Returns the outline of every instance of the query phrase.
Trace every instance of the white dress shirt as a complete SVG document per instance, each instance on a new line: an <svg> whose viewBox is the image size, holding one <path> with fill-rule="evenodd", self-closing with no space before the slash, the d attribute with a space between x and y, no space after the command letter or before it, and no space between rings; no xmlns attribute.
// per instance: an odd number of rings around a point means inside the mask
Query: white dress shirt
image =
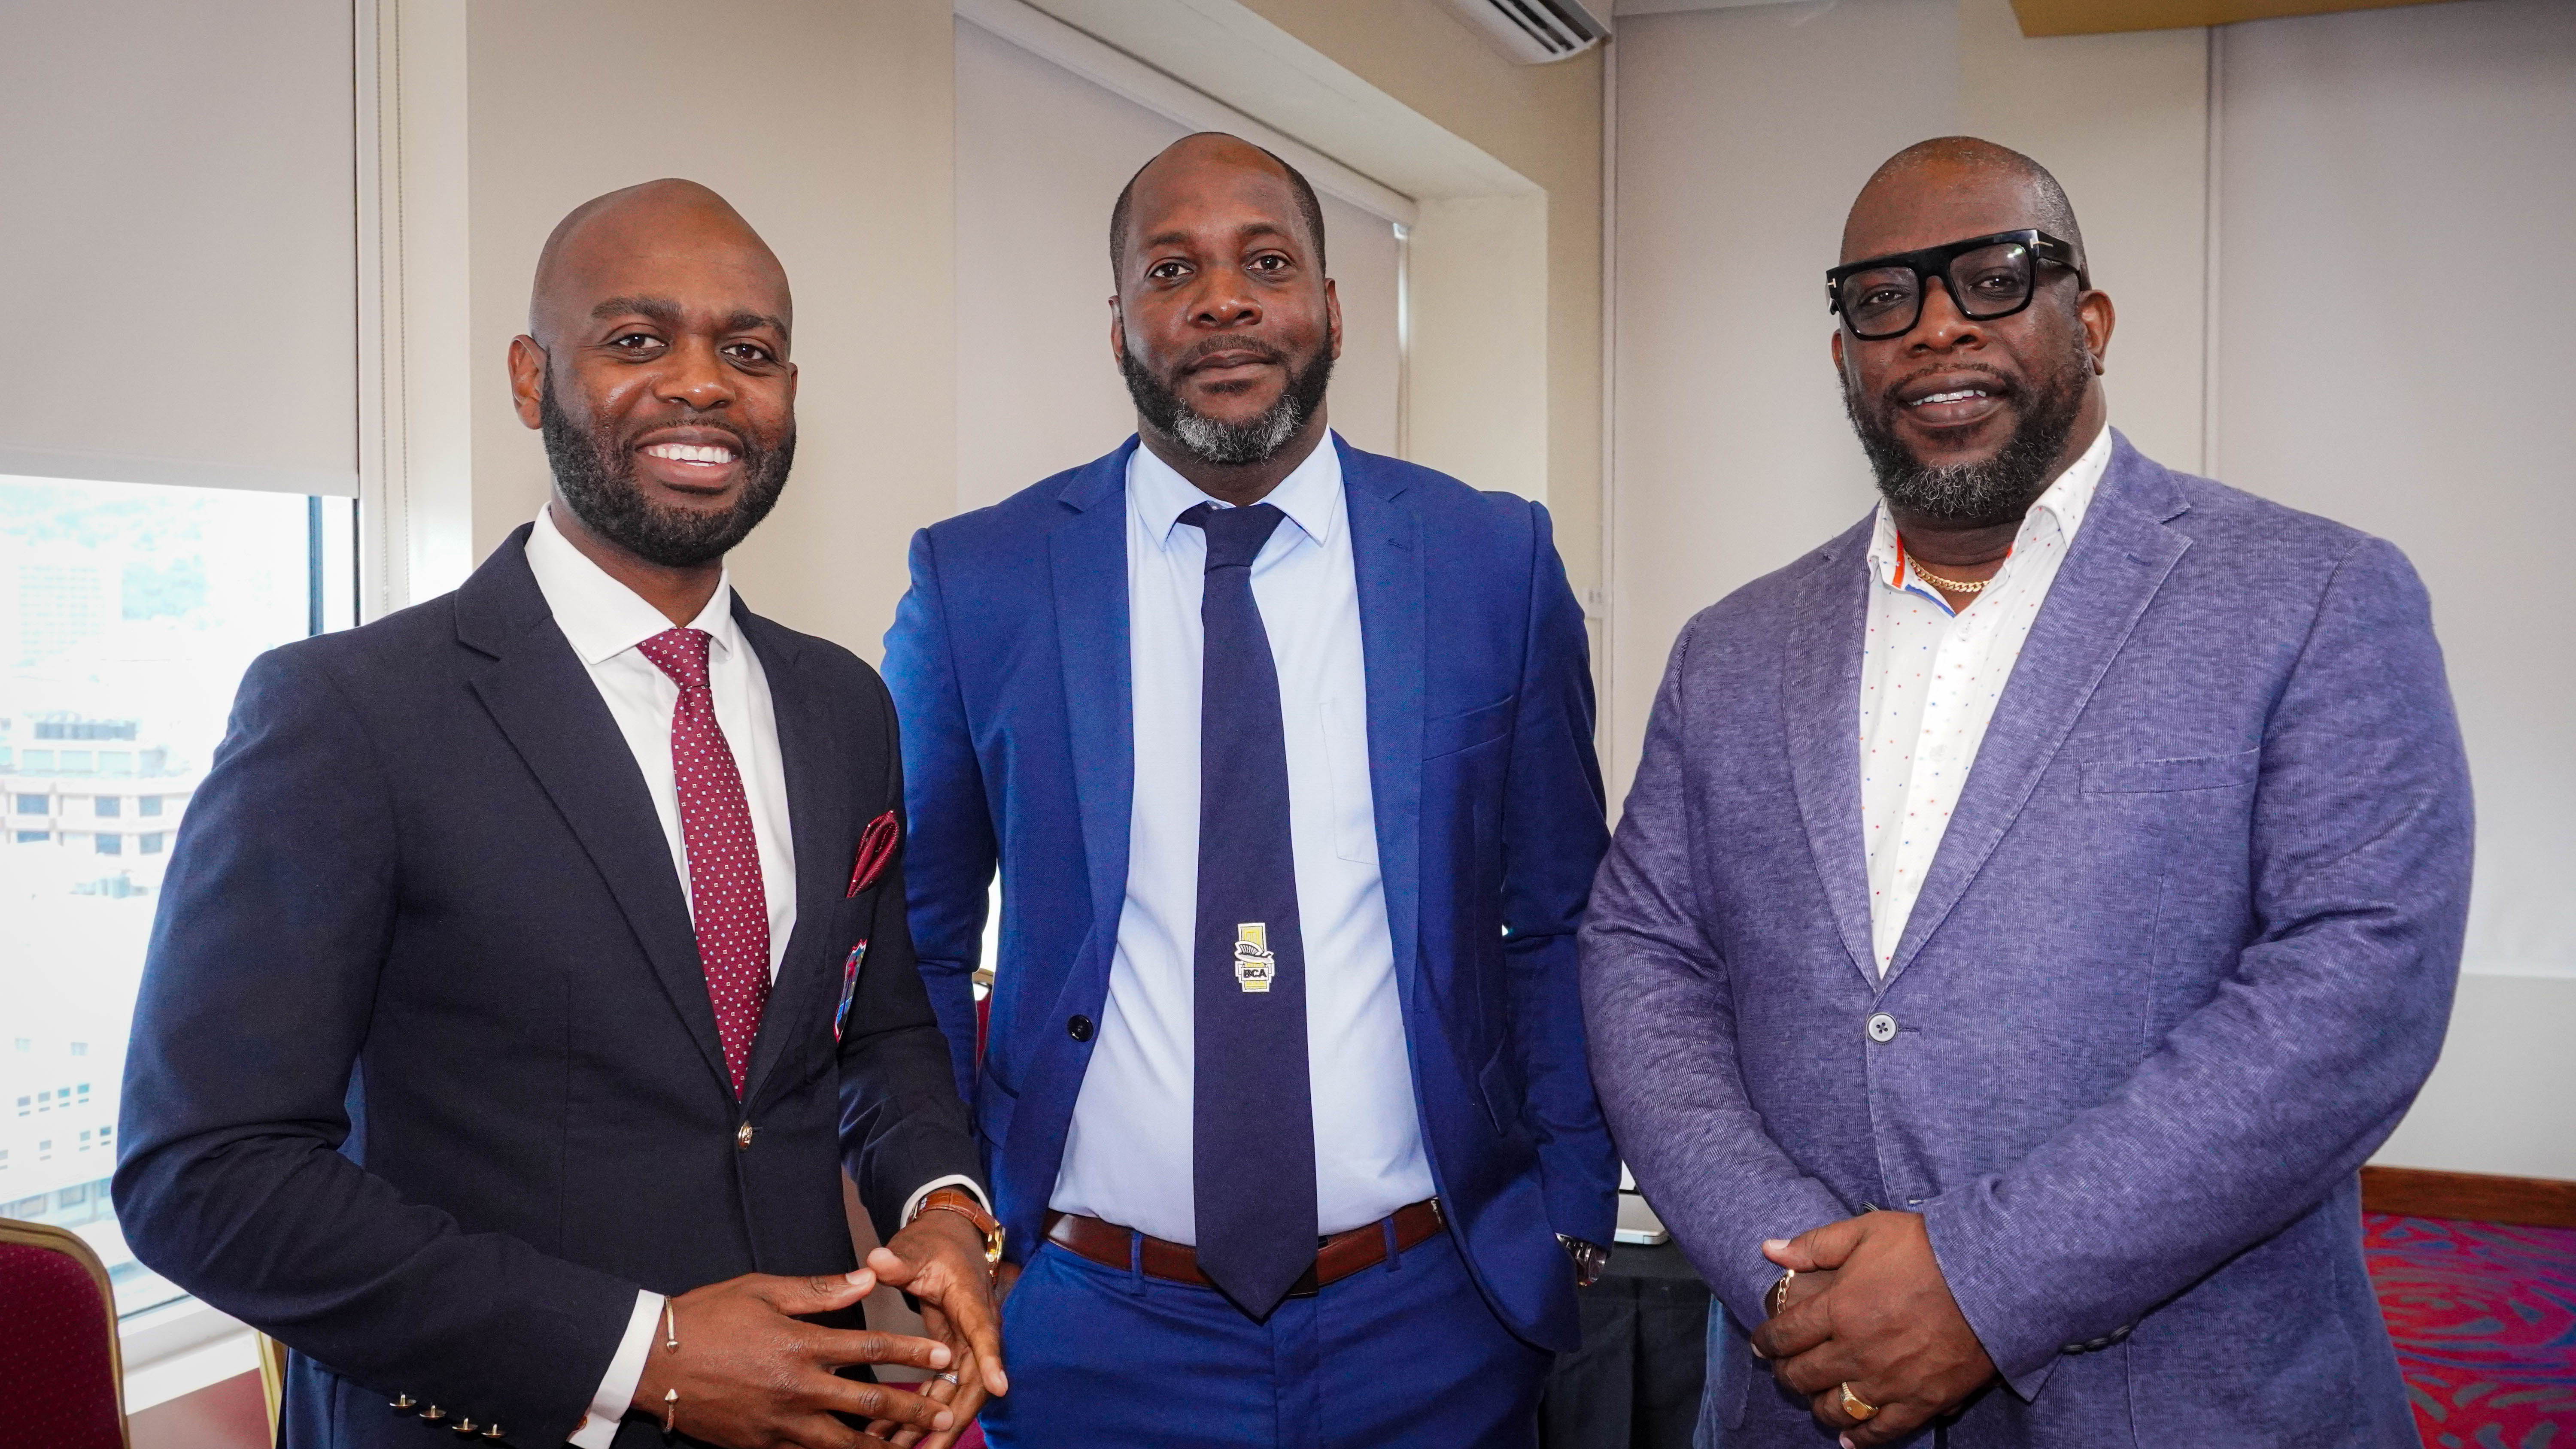
<svg viewBox="0 0 2576 1449"><path fill-rule="evenodd" d="M1421 1136L1378 861L1367 748L1365 668L1351 536L1337 447L1328 438L1265 499L1286 515L1253 563L1251 584L1278 675L1289 790L1293 862L1305 961L1309 1071L1316 1146L1318 1230L1328 1234L1364 1225L1434 1193ZM1205 536L1177 519L1209 497L1140 445L1127 465L1128 559L1134 774L1127 890L1098 1034L1071 1121L1051 1206L1194 1245L1194 947L1197 904Z"/></svg>
<svg viewBox="0 0 2576 1449"><path fill-rule="evenodd" d="M643 775L690 910L689 863L680 821L671 740L679 687L635 646L674 627L661 612L582 554L556 527L549 507L538 514L525 547L526 560L557 626L595 684ZM708 684L718 723L738 767L750 815L768 910L773 981L797 920L795 865L788 794L771 693L762 665L734 621L728 572L689 627L709 633ZM634 1393L665 1298L640 1291L626 1332L572 1442L581 1449L606 1449ZM904 1216L932 1189L953 1184L975 1190L967 1179L950 1176L916 1190Z"/></svg>
<svg viewBox="0 0 2576 1449"><path fill-rule="evenodd" d="M2111 454L2111 434L2107 424L2085 452L2053 482L2027 512L2006 561L1971 604L1955 611L1913 567L1884 501L1878 506L1875 535L1865 561L1871 577L1860 694L1861 779L1874 954L1879 974L1885 976L1993 715L2038 613L2087 512Z"/></svg>

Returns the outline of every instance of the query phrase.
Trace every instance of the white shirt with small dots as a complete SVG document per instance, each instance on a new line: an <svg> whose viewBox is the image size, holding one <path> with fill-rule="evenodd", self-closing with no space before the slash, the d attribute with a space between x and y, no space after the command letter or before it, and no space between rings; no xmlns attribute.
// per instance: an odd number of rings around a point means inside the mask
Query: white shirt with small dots
<svg viewBox="0 0 2576 1449"><path fill-rule="evenodd" d="M1903 552L1889 509L1881 502L1866 563L1871 579L1859 702L1861 789L1875 963L1884 978L2004 689L2110 460L2113 441L2107 424L2086 451L2049 486L2027 512L2006 562L1971 605L1954 611Z"/></svg>

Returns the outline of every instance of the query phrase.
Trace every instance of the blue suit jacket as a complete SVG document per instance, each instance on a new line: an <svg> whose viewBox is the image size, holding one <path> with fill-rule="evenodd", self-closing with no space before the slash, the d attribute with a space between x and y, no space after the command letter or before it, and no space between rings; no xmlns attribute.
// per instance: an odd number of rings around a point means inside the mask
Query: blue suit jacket
<svg viewBox="0 0 2576 1449"><path fill-rule="evenodd" d="M2469 784L2424 590L2390 544L2151 463L2122 440L2011 676L1883 983L1873 968L1861 811L1858 707L1870 521L1694 617L1674 648L1631 795L1584 930L1584 993L1592 1032L1623 1044L1595 1066L1606 1109L1644 1191L1742 1326L1775 1276L1758 1245L1876 1205L1922 1213L1951 1291L2008 1382L1970 1408L1947 1442L1970 1445L2414 1446L2415 1428L2361 1253L2356 1170L2400 1119L2439 1052L2459 957L2469 877ZM1703 1433L1730 1446L1819 1443L1808 1413L1749 1359L1738 1328L1713 1334ZM1884 1012L1898 1029L1882 1043L1865 1026Z"/></svg>
<svg viewBox="0 0 2576 1449"><path fill-rule="evenodd" d="M855 1267L841 1184L845 1166L883 1234L920 1183L977 1169L974 1145L906 939L899 865L864 892L847 889L862 830L902 800L894 717L880 680L846 650L733 607L768 680L791 805L798 915L752 1048L743 1100L732 1091L685 896L644 779L599 691L556 625L524 557L523 526L453 595L263 655L244 677L226 739L180 827L145 967L127 1068L115 1206L137 1256L190 1291L293 1346L284 1413L290 1445L403 1449L459 1443L459 1419L500 1425L513 1445L560 1445L579 1423L628 1325L639 1286L670 1294L750 1272L823 1275ZM834 1030L847 951L872 941L845 1031ZM658 1422L637 1414L620 1429L619 1446L662 1446ZM440 1424L386 1407L397 1393L448 1411Z"/></svg>
<svg viewBox="0 0 2576 1449"><path fill-rule="evenodd" d="M1365 655L1370 766L1383 878L1423 1136L1437 1186L1477 1279L1501 1319L1532 1343L1568 1350L1578 1338L1569 1266L1555 1233L1608 1242L1618 1172L1586 1071L1573 940L1605 838L1585 634L1540 506L1342 446ZM920 963L967 1087L1015 1257L1037 1240L1090 1050L1068 1023L1101 1015L1126 886L1133 777L1125 476L1133 439L1112 454L916 536L910 589L888 636L885 671L900 711L913 833L907 880ZM997 860L1007 885L986 1056L978 1071L970 984Z"/></svg>

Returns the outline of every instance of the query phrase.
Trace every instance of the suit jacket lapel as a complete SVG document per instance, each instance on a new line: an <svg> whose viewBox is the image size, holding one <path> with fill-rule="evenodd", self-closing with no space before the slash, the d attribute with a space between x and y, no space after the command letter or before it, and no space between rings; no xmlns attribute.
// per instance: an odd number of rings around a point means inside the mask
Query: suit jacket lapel
<svg viewBox="0 0 2576 1449"><path fill-rule="evenodd" d="M797 666L797 643L788 631L753 614L736 594L733 615L761 663L770 694L790 807L790 828L795 857L797 914L756 1039L746 1074L746 1101L756 1100L779 1059L800 1037L820 991L813 977L840 967L839 952L856 943L827 941L821 933L847 885L846 861L859 830L853 816L852 748L835 729Z"/></svg>
<svg viewBox="0 0 2576 1449"><path fill-rule="evenodd" d="M2165 472L2115 434L2113 458L2036 619L2002 695L1892 960L1888 980L1893 983L1952 909L2019 814L2099 683L2190 540L2163 524L2188 506Z"/></svg>
<svg viewBox="0 0 2576 1449"><path fill-rule="evenodd" d="M1399 474L1380 468L1373 457L1350 448L1334 438L1341 455L1363 641L1371 786L1382 881L1401 999L1411 1002L1418 974L1420 817L1425 714L1421 683L1425 677L1424 570L1418 514L1400 498L1406 487Z"/></svg>
<svg viewBox="0 0 2576 1449"><path fill-rule="evenodd" d="M1124 447L1080 470L1059 497L1072 516L1049 537L1052 585L1084 847L1092 893L1092 938L1099 963L1105 965L1124 904L1134 777L1125 472L1136 442L1132 437Z"/></svg>
<svg viewBox="0 0 2576 1449"><path fill-rule="evenodd" d="M1804 575L1784 647L1783 701L1794 790L1836 927L1852 963L1874 991L1881 986L1873 958L1859 772L1859 707L1861 658L1867 615L1869 582L1864 561L1874 516L1825 546L1823 561Z"/></svg>
<svg viewBox="0 0 2576 1449"><path fill-rule="evenodd" d="M495 661L470 685L541 785L599 871L720 1086L731 1091L690 918L662 828L640 771L594 682L557 628L524 558L524 525L470 579L456 600L460 640Z"/></svg>

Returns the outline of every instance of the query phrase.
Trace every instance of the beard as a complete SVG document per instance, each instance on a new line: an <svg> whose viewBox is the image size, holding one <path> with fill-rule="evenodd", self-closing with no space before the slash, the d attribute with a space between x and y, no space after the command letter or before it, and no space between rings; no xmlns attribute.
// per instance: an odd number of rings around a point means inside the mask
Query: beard
<svg viewBox="0 0 2576 1449"><path fill-rule="evenodd" d="M1334 362L1329 348L1324 348L1303 368L1292 372L1278 399L1258 416L1242 424L1228 423L1196 411L1130 351L1121 351L1121 369L1134 405L1147 424L1207 464L1232 468L1268 462L1321 410ZM1228 338L1199 350L1251 350L1276 363L1285 361L1284 355L1261 345Z"/></svg>
<svg viewBox="0 0 2576 1449"><path fill-rule="evenodd" d="M634 475L633 454L625 439L582 430L560 409L549 369L541 397L542 437L557 486L575 516L594 534L657 566L691 568L717 560L739 543L768 515L782 493L793 459L795 439L792 427L774 448L760 445L729 423L695 422L729 433L744 472L744 485L731 508L711 514L665 506L646 498Z"/></svg>
<svg viewBox="0 0 2576 1449"><path fill-rule="evenodd" d="M1873 469L1879 490L1892 508L1958 527L1997 527L2020 519L2044 490L2081 411L2092 362L2080 333L2068 355L2027 390L1984 368L1987 388L2023 404L2012 435L1993 457L1974 463L1935 465L1923 463L1894 432L1893 417L1904 405L1895 395L1902 382L1889 388L1865 408L1846 375L1843 386L1846 410Z"/></svg>

